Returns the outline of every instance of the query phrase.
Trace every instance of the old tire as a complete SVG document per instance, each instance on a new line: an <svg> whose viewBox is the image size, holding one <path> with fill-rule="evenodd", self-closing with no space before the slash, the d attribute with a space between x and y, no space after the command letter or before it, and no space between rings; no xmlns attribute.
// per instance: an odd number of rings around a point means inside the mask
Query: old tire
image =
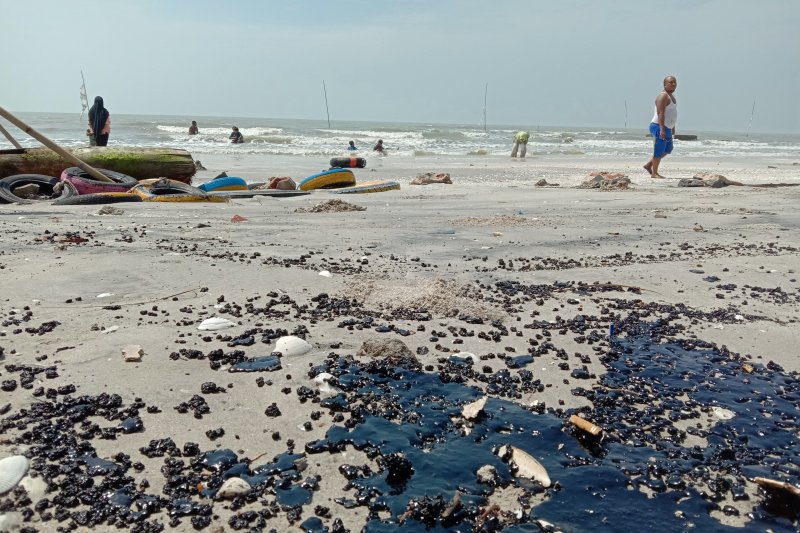
<svg viewBox="0 0 800 533"><path fill-rule="evenodd" d="M40 201L48 201L56 199L68 198L76 195L77 191L71 184L67 183L62 185L59 179L54 177L36 174L20 174L6 177L0 180L0 197L7 203L31 204ZM19 197L13 192L17 188L28 184L34 184L38 185L43 196L49 196L40 200L33 200Z"/></svg>
<svg viewBox="0 0 800 533"><path fill-rule="evenodd" d="M138 184L138 180L132 177L118 172L101 169L97 169L100 173L106 176L114 182L112 183L99 181L94 179L86 172L77 167L71 167L64 170L61 175L61 180L71 183L80 194L92 194L108 192L126 192L133 187Z"/></svg>
<svg viewBox="0 0 800 533"><path fill-rule="evenodd" d="M136 195L128 193L121 193L114 192L110 193L102 193L78 195L54 201L52 205L101 205L125 202L141 202L142 198Z"/></svg>

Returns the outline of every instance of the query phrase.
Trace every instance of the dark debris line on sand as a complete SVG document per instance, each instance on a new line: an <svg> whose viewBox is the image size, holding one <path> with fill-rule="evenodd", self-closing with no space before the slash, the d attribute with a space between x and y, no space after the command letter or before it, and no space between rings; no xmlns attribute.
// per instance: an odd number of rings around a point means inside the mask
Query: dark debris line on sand
<svg viewBox="0 0 800 533"><path fill-rule="evenodd" d="M259 362L246 355L248 346L268 345L286 333L304 337L315 321L333 319L343 331L359 330L390 338L414 333L428 337L428 345L409 355L362 361L332 345L330 354L309 371L309 378L326 371L341 392L327 397L308 385L283 390L298 402L318 405L311 420L328 425L324 439L299 443L287 439L285 451L264 462L212 446L226 428L209 428L206 443L179 442L160 434L139 450L124 446L131 433L140 432L167 407L200 420L211 408L207 397L227 390L213 382L204 382L189 402L164 407L116 394L81 395L74 384L35 386L37 379L58 380L58 364L6 364L2 389L12 394L20 386L38 399L25 409L2 408L0 428L6 442L21 447L32 461L31 470L49 484L45 499L33 504L22 487L0 498L0 510L20 510L31 530L79 530L105 524L147 533L187 523L199 530L216 524L223 507L232 511L224 526L236 530L285 529L289 523L308 531L344 531L348 509L363 507L369 511L365 531L421 530L547 531L547 523L569 530L646 528L656 522L666 530L729 531L713 514L739 514L738 505L746 504L750 524L778 532L797 529L797 502L755 494L751 480L755 475L800 482L799 412L800 381L773 363L761 365L698 339L683 339L682 318L729 323L737 320L730 309L706 313L689 308L609 296L620 291L639 297L641 290L606 284L555 283L543 286L504 282L479 287L481 300L503 307L515 326L453 311L449 327L439 327L425 308L377 311L354 299L318 294L305 303L277 293L251 297L243 305L220 298L220 314L249 322L291 318L298 326L292 331L254 326L236 337L219 333L203 337L210 350L183 348L170 355L188 365L205 364L220 372L230 365L263 364L266 371L280 370L280 356ZM579 409L513 403L546 390L532 365L548 354L562 361L557 365L574 395L587 399L592 406ZM342 494L332 508L313 501L322 479L308 463L313 456L352 448L362 451L371 463L343 465L340 469ZM555 483L549 488L515 477L510 463L496 452L508 443L529 452L542 462ZM572 319L538 320L536 308L560 300L581 310L575 297L590 299L601 307L599 316L576 313ZM60 326L56 322L35 326L33 310L5 316L4 327L16 327L12 334L42 336ZM606 429L605 441L591 441L564 422L577 410ZM476 362L441 345L444 338L481 338L485 348ZM251 484L250 493L226 503L212 499L224 479L237 476ZM460 417L461 406L485 394L490 396L482 417L470 423ZM93 440L114 439L120 451L109 458L98 458ZM501 347L511 337L527 338L527 354L516 354ZM494 504L494 496L512 488L517 494L513 510ZM493 465L497 475L491 483L479 482L475 472L484 465ZM562 337L588 347L587 353L570 355L560 344ZM717 403L734 413L731 419L708 421ZM594 386L580 387L596 370L596 362L606 371ZM145 470L144 458L164 458L159 472ZM285 417L274 403L264 411L264 419ZM251 387L272 387L272 381L259 376ZM609 341L606 333L612 323L617 334ZM184 306L188 325L193 324L191 309ZM164 486L160 495L149 486Z"/></svg>

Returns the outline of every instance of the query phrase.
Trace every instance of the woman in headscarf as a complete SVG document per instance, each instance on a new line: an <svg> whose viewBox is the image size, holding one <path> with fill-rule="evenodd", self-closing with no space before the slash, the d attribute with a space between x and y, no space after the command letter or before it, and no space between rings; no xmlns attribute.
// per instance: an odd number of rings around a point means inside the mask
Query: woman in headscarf
<svg viewBox="0 0 800 533"><path fill-rule="evenodd" d="M94 100L94 104L90 109L88 114L90 131L95 140L96 146L107 146L110 130L110 115L107 109L104 108L102 96L97 96Z"/></svg>

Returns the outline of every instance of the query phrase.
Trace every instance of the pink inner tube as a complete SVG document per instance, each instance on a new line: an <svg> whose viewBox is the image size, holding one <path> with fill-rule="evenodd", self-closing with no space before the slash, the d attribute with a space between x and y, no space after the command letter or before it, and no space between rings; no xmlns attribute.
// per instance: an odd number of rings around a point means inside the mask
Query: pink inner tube
<svg viewBox="0 0 800 533"><path fill-rule="evenodd" d="M123 183L101 182L91 179L85 179L72 173L68 173L66 168L60 176L61 181L66 181L73 185L77 191L79 195L113 192L119 192L123 193L129 191L134 185Z"/></svg>

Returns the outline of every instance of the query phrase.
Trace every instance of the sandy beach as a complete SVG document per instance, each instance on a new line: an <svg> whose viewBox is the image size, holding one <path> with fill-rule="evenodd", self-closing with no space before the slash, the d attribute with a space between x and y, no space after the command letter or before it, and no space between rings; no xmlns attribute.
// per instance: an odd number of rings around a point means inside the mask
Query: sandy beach
<svg viewBox="0 0 800 533"><path fill-rule="evenodd" d="M662 531L796 530L798 517L779 517L753 480L756 475L797 484L800 479L798 433L800 281L799 187L749 187L799 181L799 160L666 158L661 169L667 180L651 180L635 159L534 158L519 161L496 158L374 158L356 173L358 181L392 179L401 183L401 191L343 196L320 190L301 197L240 199L224 204L119 204L120 214L99 214L100 206L0 205L0 361L1 458L22 453L32 460L24 486L0 497L7 530L131 530L395 531L504 531L619 531L658 520ZM224 171L256 183L283 174L297 179L328 167L322 158L205 155L195 185ZM710 367L666 365L682 375L683 390L656 375L658 356L635 363L635 343L674 358L681 349L711 357ZM280 371L229 372L238 360L271 355L280 336L300 336L312 346L306 354L279 357ZM553 484L528 480L496 453L503 439L542 462ZM633 180L629 190L605 191L576 188L590 171L624 172ZM677 181L699 172L717 172L747 185L717 189L676 188ZM224 477L250 477L252 491L231 501L214 495ZM575 412L605 428L604 441L592 441L566 421ZM366 209L341 212L297 212L335 198ZM453 185L408 185L420 172L449 172ZM469 420L460 413L464 403L488 396L484 414ZM203 320L217 316L234 322L218 332L197 330ZM128 344L142 347L141 362L126 362L121 353ZM759 431L781 443L759 457ZM474 481L485 463L497 470L492 481ZM343 399L332 392L313 377L325 371ZM211 451L228 450L236 457L220 467ZM362 345L383 342L375 354ZM560 186L536 187L540 178ZM114 429L132 418L130 429Z"/></svg>

